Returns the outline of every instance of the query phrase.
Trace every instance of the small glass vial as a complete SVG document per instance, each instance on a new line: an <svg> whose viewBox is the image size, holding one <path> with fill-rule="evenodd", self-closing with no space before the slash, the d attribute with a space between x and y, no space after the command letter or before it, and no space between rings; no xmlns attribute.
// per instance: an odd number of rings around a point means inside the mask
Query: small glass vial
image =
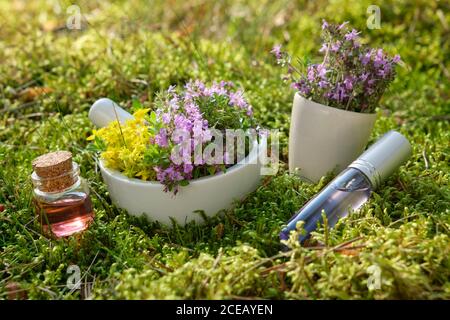
<svg viewBox="0 0 450 320"><path fill-rule="evenodd" d="M93 220L94 215L89 194L89 189L84 179L79 176L79 168L78 164L72 161L72 153L65 151L58 151L42 155L35 159L32 164L34 170L31 176L34 188L34 201L36 209L44 234L58 238L65 237L84 230L88 227Z"/></svg>
<svg viewBox="0 0 450 320"><path fill-rule="evenodd" d="M322 223L323 218L322 214L325 214L329 227L333 227L340 218L347 216L349 212L358 210L368 200L371 193L374 190L402 164L408 159L411 153L411 147L407 139L399 133L395 131L389 131L380 139L351 164L333 180L319 193L303 206L288 222L287 226L280 232L280 240L287 240L291 231L296 229L297 222L304 221L303 229L307 232L299 236L299 241L302 243L309 238L311 232L317 228L317 225Z"/></svg>

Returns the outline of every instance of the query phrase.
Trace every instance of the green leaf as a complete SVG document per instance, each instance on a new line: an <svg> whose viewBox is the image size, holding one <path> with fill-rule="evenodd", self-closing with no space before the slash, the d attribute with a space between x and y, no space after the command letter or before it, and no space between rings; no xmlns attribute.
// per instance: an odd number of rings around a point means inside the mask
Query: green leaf
<svg viewBox="0 0 450 320"><path fill-rule="evenodd" d="M132 102L131 111L134 112L138 110L138 109L142 109L143 108L142 104L139 100L135 99L133 99Z"/></svg>
<svg viewBox="0 0 450 320"><path fill-rule="evenodd" d="M183 180L179 182L180 187L181 186L185 186L189 185L189 181L187 180Z"/></svg>

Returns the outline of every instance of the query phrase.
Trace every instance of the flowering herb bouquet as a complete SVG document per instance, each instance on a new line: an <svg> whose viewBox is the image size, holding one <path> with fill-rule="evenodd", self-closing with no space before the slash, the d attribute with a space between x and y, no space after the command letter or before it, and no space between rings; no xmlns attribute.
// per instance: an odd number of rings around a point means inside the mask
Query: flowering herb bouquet
<svg viewBox="0 0 450 320"><path fill-rule="evenodd" d="M360 43L359 38L360 33L354 29L349 30L346 22L342 24L330 24L323 19L322 30L322 46L319 51L324 55L323 62L316 64L305 64L300 61L296 67L291 62L291 57L285 52L281 51L281 46L277 45L270 51L276 56L278 64L288 67L288 79L292 82L292 86L304 97L328 106L351 111L368 113L372 113L378 105L380 99L389 85L395 78L395 66L401 61L399 56L390 57L381 49L374 49Z"/></svg>
<svg viewBox="0 0 450 320"><path fill-rule="evenodd" d="M224 81L207 86L198 80L187 83L183 89L177 90L174 86L157 96L154 110L141 108L140 104L132 119L122 124L117 121L113 121L106 127L94 131L89 140L93 140L95 149L101 151L101 157L108 168L117 170L129 177L159 182L165 185L165 191L171 190L176 194L179 186L187 185L189 180L221 172L233 164L237 154L230 155L220 149L213 149L209 156L205 156L208 146L213 144L219 135L230 129L239 129L246 130L254 127L254 120L252 116L252 107L244 97L242 90L236 89L233 83ZM247 144L244 153L249 149ZM218 145L223 143L216 141Z"/></svg>

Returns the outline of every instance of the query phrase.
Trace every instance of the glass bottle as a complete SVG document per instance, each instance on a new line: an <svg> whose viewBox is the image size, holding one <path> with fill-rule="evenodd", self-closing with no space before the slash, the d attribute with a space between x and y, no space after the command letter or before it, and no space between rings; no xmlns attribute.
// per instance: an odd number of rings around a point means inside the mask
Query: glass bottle
<svg viewBox="0 0 450 320"><path fill-rule="evenodd" d="M37 158L33 162L33 166L34 170L31 176L34 187L33 191L35 207L43 229L44 234L58 238L65 237L84 230L88 227L93 220L94 215L88 186L84 179L79 174L79 167L77 163L72 161L72 157L70 153L65 151L56 151L58 152L49 153Z"/></svg>
<svg viewBox="0 0 450 320"><path fill-rule="evenodd" d="M307 232L299 236L299 241L302 243L309 238L311 232L315 230L319 224L323 223L323 214L325 214L327 221L329 227L333 227L340 218L347 216L349 212L358 210L369 198L372 191L379 187L381 183L399 167L403 163L408 159L411 153L411 147L407 139L399 133L395 131L389 131L334 179L319 193L303 206L288 222L286 227L280 232L280 240L287 240L291 231L296 229L298 221L304 221L303 229Z"/></svg>

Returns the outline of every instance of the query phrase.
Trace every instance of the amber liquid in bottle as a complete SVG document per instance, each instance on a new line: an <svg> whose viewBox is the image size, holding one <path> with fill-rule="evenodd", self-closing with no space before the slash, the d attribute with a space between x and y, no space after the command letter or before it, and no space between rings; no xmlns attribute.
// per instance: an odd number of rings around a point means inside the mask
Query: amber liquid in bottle
<svg viewBox="0 0 450 320"><path fill-rule="evenodd" d="M93 213L92 204L89 196L80 192L74 192L61 199L51 202L37 202L41 223L44 233L48 234L52 234L58 237L65 237L84 230L88 227L93 220L94 215Z"/></svg>
<svg viewBox="0 0 450 320"><path fill-rule="evenodd" d="M31 179L34 187L33 192L36 210L43 233L48 236L57 238L69 236L73 234L87 229L93 220L93 209L89 194L89 188L87 183L80 175L80 170L78 164L72 160L72 154L68 151L55 151L40 156L33 160L32 165L34 170L31 175Z"/></svg>

